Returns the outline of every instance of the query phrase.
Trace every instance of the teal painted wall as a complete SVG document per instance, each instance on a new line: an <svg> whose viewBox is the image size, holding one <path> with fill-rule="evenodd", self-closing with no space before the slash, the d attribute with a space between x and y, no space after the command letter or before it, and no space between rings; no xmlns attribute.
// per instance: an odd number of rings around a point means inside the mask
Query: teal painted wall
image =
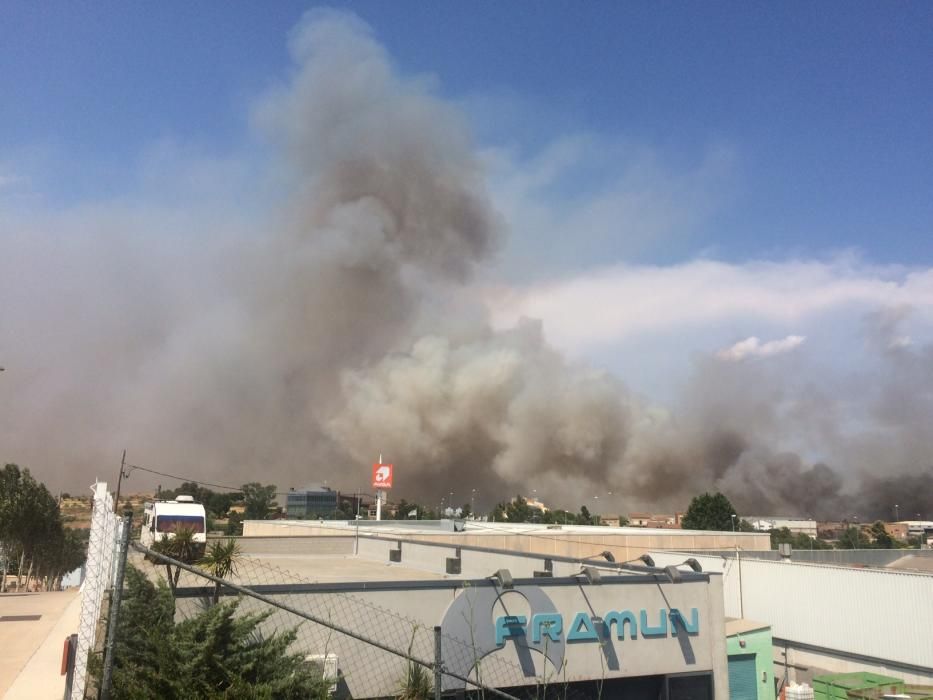
<svg viewBox="0 0 933 700"><path fill-rule="evenodd" d="M772 639L771 628L766 628L727 637L727 655L731 657L736 655L755 654L756 673L758 692L758 700L775 700L773 671L774 671ZM740 640L745 642L744 648L740 646Z"/></svg>

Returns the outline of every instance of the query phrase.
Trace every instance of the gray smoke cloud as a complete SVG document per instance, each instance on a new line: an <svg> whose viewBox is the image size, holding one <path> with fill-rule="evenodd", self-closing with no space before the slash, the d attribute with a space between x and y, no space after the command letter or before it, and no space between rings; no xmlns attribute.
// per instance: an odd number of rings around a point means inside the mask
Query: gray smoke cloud
<svg viewBox="0 0 933 700"><path fill-rule="evenodd" d="M931 351L886 343L884 388L869 391L878 432L847 433L834 409L839 402L756 365L701 358L676 410L653 408L610 374L564 358L545 342L540 324L530 319L505 332L493 330L474 287L501 243L504 227L489 201L481 166L462 116L420 81L400 77L367 26L349 15L318 11L307 15L289 39L295 70L256 107L254 122L276 153L266 175L244 174L273 204L249 208L223 196L150 206L90 206L40 218L12 217L0 226L5 255L0 262L0 348L11 371L0 378L0 457L29 467L55 487L76 490L96 477L111 480L123 446L134 462L208 482L275 482L282 489L324 479L346 491L367 485L369 464L381 453L398 465L398 495L430 502L451 492L463 503L475 489L483 506L532 489L555 505L574 508L611 489L622 508L681 508L699 491L722 488L743 512L831 515L858 506L867 518L897 500L905 483L929 512L929 497L915 495L933 456L923 432L933 414ZM898 319L868 326L891 333ZM913 473L914 482L878 474ZM145 476L128 486L152 487ZM227 167L222 163L192 187Z"/></svg>

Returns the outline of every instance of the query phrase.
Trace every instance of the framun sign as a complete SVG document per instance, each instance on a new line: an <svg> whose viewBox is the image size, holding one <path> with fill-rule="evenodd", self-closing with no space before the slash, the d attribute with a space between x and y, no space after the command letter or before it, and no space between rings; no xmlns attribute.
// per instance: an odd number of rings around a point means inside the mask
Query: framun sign
<svg viewBox="0 0 933 700"><path fill-rule="evenodd" d="M608 612L600 618L584 612L577 612L569 626L565 628L563 615L559 613L540 613L532 615L530 625L526 616L507 615L498 617L495 622L495 644L501 647L511 638L524 638L534 644L540 644L547 639L553 642L596 642L615 634L618 640L624 640L627 631L629 640L674 636L681 632L689 635L699 633L699 614L697 608L691 608L689 621L679 609L661 609L650 616L648 610L640 610L638 615L629 610Z"/></svg>

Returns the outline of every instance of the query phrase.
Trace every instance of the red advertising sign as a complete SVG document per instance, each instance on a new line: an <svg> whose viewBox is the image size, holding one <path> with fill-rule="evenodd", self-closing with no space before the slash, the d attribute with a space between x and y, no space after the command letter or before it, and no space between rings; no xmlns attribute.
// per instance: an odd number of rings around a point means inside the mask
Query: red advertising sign
<svg viewBox="0 0 933 700"><path fill-rule="evenodd" d="M372 483L372 487L378 489L388 489L392 488L393 476L393 464L373 464Z"/></svg>

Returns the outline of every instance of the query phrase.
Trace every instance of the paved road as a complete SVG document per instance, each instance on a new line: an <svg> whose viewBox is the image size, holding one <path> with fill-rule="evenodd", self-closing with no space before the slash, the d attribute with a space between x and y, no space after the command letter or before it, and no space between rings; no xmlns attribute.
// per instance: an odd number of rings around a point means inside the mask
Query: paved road
<svg viewBox="0 0 933 700"><path fill-rule="evenodd" d="M67 634L76 631L80 604L77 588L61 592L0 595L0 697L10 700L15 698L60 699L64 690L64 678L59 675L63 641ZM3 620L10 616L37 616L39 619Z"/></svg>

